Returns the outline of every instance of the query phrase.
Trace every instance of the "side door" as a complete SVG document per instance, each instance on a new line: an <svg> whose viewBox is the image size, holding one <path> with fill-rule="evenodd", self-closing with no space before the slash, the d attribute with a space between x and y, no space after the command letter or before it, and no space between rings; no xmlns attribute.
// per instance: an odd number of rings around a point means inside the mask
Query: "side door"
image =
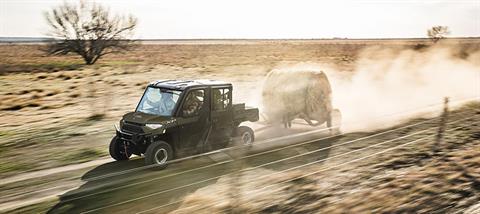
<svg viewBox="0 0 480 214"><path fill-rule="evenodd" d="M185 95L178 112L179 116L177 121L180 127L178 131L179 135L179 145L175 146L178 148L177 155L182 156L191 155L199 153L203 151L203 146L210 124L210 117L209 119L210 108L208 96L206 96L208 92L208 88L203 88L199 89L190 89Z"/></svg>
<svg viewBox="0 0 480 214"><path fill-rule="evenodd" d="M230 140L233 129L233 120L232 97L232 86L226 86L222 87L211 87L211 104L212 108L211 115L212 129L209 142L211 146L210 150L211 149L218 149L227 146Z"/></svg>

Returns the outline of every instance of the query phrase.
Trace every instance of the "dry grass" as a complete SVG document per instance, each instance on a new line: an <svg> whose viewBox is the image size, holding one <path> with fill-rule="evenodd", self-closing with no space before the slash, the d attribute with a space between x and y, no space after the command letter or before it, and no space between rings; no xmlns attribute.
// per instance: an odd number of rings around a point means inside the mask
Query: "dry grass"
<svg viewBox="0 0 480 214"><path fill-rule="evenodd" d="M47 56L39 50L41 45L0 45L0 119L0 125L1 177L24 171L53 167L68 164L72 161L60 158L65 153L77 153L83 149L90 148L96 151L105 151L113 130L113 124L125 113L133 109L147 83L156 79L218 79L232 82L235 86L234 95L237 102L246 102L256 106L256 97L251 94L260 90L260 82L268 71L275 66L303 62L311 62L335 68L346 73L351 72L358 54L363 48L374 46L397 49L411 48L416 49L427 42L422 40L406 41L384 41L380 40L364 41L360 40L304 41L265 41L221 43L187 44L168 43L140 45L134 51L123 54L107 56L94 66L83 66L78 56ZM447 44L459 47L459 55L473 48L477 50L480 44L479 40L451 40ZM106 154L106 151L91 155L90 160ZM36 154L35 160L24 158L26 154Z"/></svg>

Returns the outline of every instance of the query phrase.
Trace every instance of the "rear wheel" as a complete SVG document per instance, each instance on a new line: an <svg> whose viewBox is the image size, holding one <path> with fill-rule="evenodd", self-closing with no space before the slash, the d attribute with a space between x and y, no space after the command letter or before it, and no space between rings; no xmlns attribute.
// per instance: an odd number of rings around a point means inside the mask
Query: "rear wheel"
<svg viewBox="0 0 480 214"><path fill-rule="evenodd" d="M132 154L129 150L125 145L126 144L122 143L116 136L112 138L112 139L109 146L109 150L110 156L114 159L118 161L128 160Z"/></svg>
<svg viewBox="0 0 480 214"><path fill-rule="evenodd" d="M244 144L245 145L252 145L255 139L254 132L250 127L245 126L241 126L237 128L235 137L239 137L240 142Z"/></svg>
<svg viewBox="0 0 480 214"><path fill-rule="evenodd" d="M163 169L167 166L167 162L173 158L173 152L171 147L168 143L161 141L151 143L148 147L145 153L145 164L148 165L155 165L155 169Z"/></svg>

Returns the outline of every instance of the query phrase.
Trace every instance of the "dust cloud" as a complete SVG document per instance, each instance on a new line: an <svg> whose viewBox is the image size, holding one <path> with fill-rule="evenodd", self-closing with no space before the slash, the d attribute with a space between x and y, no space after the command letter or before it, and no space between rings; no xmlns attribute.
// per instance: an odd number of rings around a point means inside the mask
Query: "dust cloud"
<svg viewBox="0 0 480 214"><path fill-rule="evenodd" d="M442 107L443 97L449 97L453 105L456 101L469 99L480 100L480 50L462 58L455 56L453 48L435 46L421 50L412 50L408 49L400 50L375 47L366 49L359 55L353 71L340 71L326 65L314 63L301 63L293 65L281 66L274 69L299 70L321 70L326 73L331 83L333 107L340 109L342 116L342 131L357 131L384 128L395 125L409 118L421 116L431 116L437 114Z"/></svg>

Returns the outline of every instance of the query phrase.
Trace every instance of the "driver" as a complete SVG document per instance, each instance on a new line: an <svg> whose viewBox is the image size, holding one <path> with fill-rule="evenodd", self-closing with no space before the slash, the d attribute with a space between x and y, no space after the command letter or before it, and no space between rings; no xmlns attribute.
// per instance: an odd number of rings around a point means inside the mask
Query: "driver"
<svg viewBox="0 0 480 214"><path fill-rule="evenodd" d="M202 103L204 103L198 98L203 98L203 92L199 90L198 91L194 91L191 93L190 93L184 106L183 114L186 116L189 116L196 115L202 107Z"/></svg>
<svg viewBox="0 0 480 214"><path fill-rule="evenodd" d="M173 94L171 93L162 93L162 96L160 102L159 111L160 115L171 115L175 105L175 101L173 99Z"/></svg>

